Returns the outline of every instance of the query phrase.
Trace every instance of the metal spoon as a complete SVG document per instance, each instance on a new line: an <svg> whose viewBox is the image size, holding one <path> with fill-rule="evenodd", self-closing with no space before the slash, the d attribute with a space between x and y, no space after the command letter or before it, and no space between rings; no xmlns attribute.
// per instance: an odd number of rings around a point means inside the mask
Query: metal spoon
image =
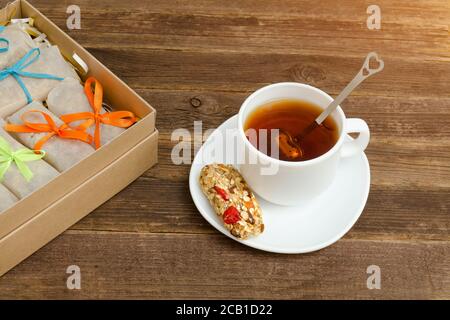
<svg viewBox="0 0 450 320"><path fill-rule="evenodd" d="M336 108L340 104L347 98L358 85L371 76L383 70L384 66L384 61L379 58L376 52L370 52L367 56L361 68L357 74L347 86L343 90L315 120L309 125L298 135L293 137L287 132L280 129L278 140L281 151L285 150L289 150L286 156L291 159L295 159L303 156L304 153L300 144L301 140L305 138L310 133L315 129L322 124L322 123ZM379 65L375 68L371 68L370 62L373 58ZM291 146L285 146L286 142Z"/></svg>

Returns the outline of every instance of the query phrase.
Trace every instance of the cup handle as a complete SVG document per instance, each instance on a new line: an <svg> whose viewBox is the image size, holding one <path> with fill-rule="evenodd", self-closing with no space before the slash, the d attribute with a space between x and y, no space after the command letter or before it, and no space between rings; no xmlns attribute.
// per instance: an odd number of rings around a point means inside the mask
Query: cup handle
<svg viewBox="0 0 450 320"><path fill-rule="evenodd" d="M344 130L344 134L353 133L359 133L359 136L351 141L344 142L341 151L341 156L345 158L346 157L350 157L359 154L365 150L368 145L370 138L370 133L369 128L367 124L364 120L356 118L345 119Z"/></svg>

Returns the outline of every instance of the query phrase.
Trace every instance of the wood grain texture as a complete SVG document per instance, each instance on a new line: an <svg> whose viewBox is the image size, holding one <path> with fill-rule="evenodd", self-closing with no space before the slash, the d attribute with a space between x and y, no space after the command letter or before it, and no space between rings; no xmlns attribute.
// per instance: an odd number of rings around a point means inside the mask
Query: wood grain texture
<svg viewBox="0 0 450 320"><path fill-rule="evenodd" d="M72 32L71 35L82 44L89 47L110 49L111 39L116 43L116 47L195 51L203 50L214 51L262 53L301 53L322 54L329 51L332 56L341 55L364 55L374 47L384 55L402 56L413 55L421 59L425 57L444 58L449 57L448 31L450 6L446 0L409 3L405 1L398 1L394 4L387 0L376 2L382 8L383 26L381 31L369 31L366 26L366 9L372 3L368 1L340 1L338 6L331 0L316 2L290 0L281 2L273 0L261 2L255 1L180 1L175 7L171 1L127 1L111 0L109 4L101 7L89 1L77 1L83 10L83 27L81 31ZM45 1L36 1L37 6L43 8L60 27L65 25L65 3L56 3Z"/></svg>
<svg viewBox="0 0 450 320"><path fill-rule="evenodd" d="M283 255L260 252L243 246L216 233L209 235L181 234L152 234L88 232L69 231L3 277L2 282L14 282L14 286L2 286L2 297L15 297L30 298L38 296L44 298L166 298L267 299L298 298L325 298L334 299L351 297L360 299L405 298L405 291L409 298L423 299L446 298L450 289L450 283L447 276L450 271L450 248L445 242L421 242L413 243L394 241L343 240L330 247L315 253L300 255ZM82 273L82 290L68 291L65 285L66 269L69 264L78 264ZM372 264L382 265L382 290L368 290L366 286L366 267Z"/></svg>
<svg viewBox="0 0 450 320"><path fill-rule="evenodd" d="M157 109L157 126L160 131L159 164L90 215L0 279L0 298L254 298L295 299L308 298L427 299L450 298L450 6L447 0L381 0L376 2L382 9L382 30L370 31L366 29L367 7L372 1L342 1L264 0L121 1L117 0L79 1L34 0L33 4L64 30L67 4L78 4L82 11L82 29L67 32L131 86ZM296 81L314 85L335 96L354 75L368 51L376 50L385 60L385 70L359 87L343 105L348 117L361 117L369 123L372 138L367 153L371 166L372 184L367 205L360 219L344 238L332 246L315 253L303 255L275 255L244 247L220 235L201 217L191 200L188 187L189 165L174 166L169 157L176 142L171 140L171 132L177 128L193 129L193 121L203 120L203 130L214 128L236 113L246 96L265 84L282 81ZM82 273L82 291L66 290L66 267L73 264L79 265ZM368 290L366 268L372 264L380 265L382 272L382 290ZM231 279L229 274L241 274Z"/></svg>
<svg viewBox="0 0 450 320"><path fill-rule="evenodd" d="M273 82L294 81L312 84L331 94L338 93L353 77L364 61L365 54L358 57L343 57L295 54L275 54L231 53L191 52L166 50L126 49L118 48L94 49L89 50L134 88L164 89L169 91L176 89L192 91L196 90L213 91L249 92ZM448 86L445 80L450 71L449 62L439 61L407 60L400 58L386 58L384 71L376 78L367 79L363 86L358 87L353 94L357 95L438 97L448 97Z"/></svg>

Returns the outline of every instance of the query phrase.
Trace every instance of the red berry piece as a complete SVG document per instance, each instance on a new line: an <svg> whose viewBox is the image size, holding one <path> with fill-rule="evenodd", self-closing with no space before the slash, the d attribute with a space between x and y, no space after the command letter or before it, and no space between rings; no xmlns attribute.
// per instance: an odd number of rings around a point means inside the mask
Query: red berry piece
<svg viewBox="0 0 450 320"><path fill-rule="evenodd" d="M214 186L215 191L226 201L230 200L229 199L229 196L226 191L221 188L217 186Z"/></svg>
<svg viewBox="0 0 450 320"><path fill-rule="evenodd" d="M240 214L238 210L233 206L229 206L231 207L227 208L223 215L223 219L226 224L234 224L240 220Z"/></svg>

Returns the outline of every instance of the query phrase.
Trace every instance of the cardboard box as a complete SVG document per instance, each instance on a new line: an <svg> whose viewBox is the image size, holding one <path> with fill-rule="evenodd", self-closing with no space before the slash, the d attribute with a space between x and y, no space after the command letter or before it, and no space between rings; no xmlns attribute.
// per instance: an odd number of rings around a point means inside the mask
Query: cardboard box
<svg viewBox="0 0 450 320"><path fill-rule="evenodd" d="M111 164L83 183L28 221L0 240L0 276L6 272L71 226L125 187L132 181L137 178L157 161L157 152L158 132L156 131Z"/></svg>
<svg viewBox="0 0 450 320"><path fill-rule="evenodd" d="M70 60L75 52L89 67L89 71L84 77L93 76L101 82L104 88L105 96L113 108L132 111L140 120L109 144L103 146L90 156L57 177L45 186L18 202L14 206L0 214L0 276L68 228L122 189L157 162L157 145L158 133L155 128L156 111L144 100L88 52L26 1L17 0L0 11L0 24L9 18L33 18L35 27L47 35L50 42L58 46L65 57Z"/></svg>

